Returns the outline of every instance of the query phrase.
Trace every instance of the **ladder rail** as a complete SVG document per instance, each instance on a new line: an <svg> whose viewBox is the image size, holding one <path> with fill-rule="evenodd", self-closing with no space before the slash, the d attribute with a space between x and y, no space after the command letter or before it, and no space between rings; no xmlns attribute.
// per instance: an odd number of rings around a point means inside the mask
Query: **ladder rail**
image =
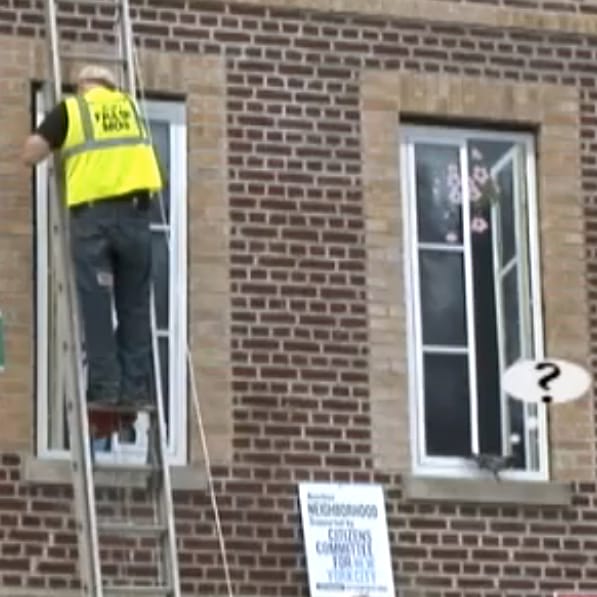
<svg viewBox="0 0 597 597"><path fill-rule="evenodd" d="M166 524L166 532L163 536L163 543L161 552L162 566L161 573L167 577L167 585L171 590L171 597L180 597L180 582L175 531L175 523L171 479L167 451L167 434L165 418L165 408L162 387L162 376L157 329L157 319L154 288L152 283L150 290L150 318L152 353L156 405L155 418L157 425L157 438L156 436L158 467L162 477L156 489L156 505L162 518ZM137 100L137 90L135 73L136 67L132 34L132 24L130 19L129 0L121 0L121 48L123 52L123 72L126 89L130 96ZM146 123L147 134L150 134L148 123Z"/></svg>
<svg viewBox="0 0 597 597"><path fill-rule="evenodd" d="M135 99L137 95L135 74L134 51L134 47L132 35L132 22L130 16L130 11L129 0L120 0L121 4L121 18L120 25L122 34L120 38L122 41L121 54L125 60L123 65L125 84L129 94Z"/></svg>
<svg viewBox="0 0 597 597"><path fill-rule="evenodd" d="M171 478L167 456L165 412L162 388L162 380L159 350L159 342L157 332L157 322L154 290L152 286L150 298L150 309L153 365L155 374L156 414L158 428L157 439L159 443L159 467L162 475L160 492L161 496L158 507L162 516L167 522L167 531L165 537L165 548L162 552L164 571L169 577L169 585L172 589L172 597L180 597L180 582L177 553L175 530L174 507L171 486Z"/></svg>
<svg viewBox="0 0 597 597"><path fill-rule="evenodd" d="M99 556L99 549L91 457L89 450L90 441L87 414L83 406L85 399L84 395L82 361L80 352L81 340L77 303L72 296L77 294L72 270L69 266L68 251L69 247L68 236L63 233L68 227L68 216L64 207L60 212L62 246L60 251L65 258L65 275L67 282L69 299L67 312L66 325L72 330L70 336L64 343L64 353L70 363L67 367L65 384L67 396L82 396L67 401L67 409L69 424L72 430L70 436L76 438L78 446L71 446L71 464L76 478L82 476L84 481L75 482L75 492L78 484L79 499L83 503L86 514L79 523L83 527L80 535L87 537L87 541L80 540L79 545L88 556L81 559L88 562L85 576L81 575L83 582L88 578L87 590L83 587L86 594L95 597L103 597ZM60 194L54 193L56 200L60 201ZM77 453L77 457L73 458L73 452Z"/></svg>
<svg viewBox="0 0 597 597"><path fill-rule="evenodd" d="M46 83L43 88L43 95L46 106L52 106L61 95L62 85L59 54L58 48L59 44L56 26L57 20L57 8L54 0L48 0L45 4L45 16L47 48L47 66L52 76L51 84ZM56 296L59 292L60 280L56 282L60 270L56 267L53 275L50 276L50 294L49 307L54 316L50 323L52 327L49 334L56 339L55 350L50 353L52 370L59 370L61 363L59 345L61 339L58 335L64 327L59 324L64 321L63 311L64 306ZM52 237L56 232L56 228L59 224L58 220L61 205L52 198L52 191L60 197L59 188L49 189L48 213L50 222L48 240L52 248L56 247ZM57 396L64 396L66 392L63 375L54 375L52 379L51 391L55 392ZM48 180L55 180L57 170L53 156L48 162ZM62 419L62 413L59 408L57 414L54 419ZM57 254L54 263L59 262L61 258ZM61 426L54 421L57 430L61 430ZM59 405L62 406L62 398Z"/></svg>
<svg viewBox="0 0 597 597"><path fill-rule="evenodd" d="M79 526L78 539L80 552L80 572L83 593L91 597L103 597L93 485L93 476L89 449L89 431L86 412L83 408L84 392L81 347L82 334L80 328L77 292L70 255L69 214L63 200L60 161L58 155L53 155L49 162L50 231L49 240L51 244L54 265L55 287L58 293L57 302L57 329L62 333L58 338L64 365L64 390L66 395L68 424L70 429L71 464L73 471L75 497L85 512L77 522ZM57 11L55 0L46 0L46 19L49 69L52 76L52 86L46 86L46 96L54 106L62 96L62 81L57 24Z"/></svg>
<svg viewBox="0 0 597 597"><path fill-rule="evenodd" d="M52 75L53 91L53 98L56 100L62 96L62 82L59 47L59 41L57 27L57 9L55 0L46 0L45 4L46 24L46 34L48 45L49 67Z"/></svg>

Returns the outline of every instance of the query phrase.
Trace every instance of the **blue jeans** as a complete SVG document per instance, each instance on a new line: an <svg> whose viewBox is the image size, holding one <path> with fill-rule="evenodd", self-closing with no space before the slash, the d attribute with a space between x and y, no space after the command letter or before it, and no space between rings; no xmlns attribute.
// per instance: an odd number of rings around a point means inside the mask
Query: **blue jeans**
<svg viewBox="0 0 597 597"><path fill-rule="evenodd" d="M124 401L146 399L150 393L152 365L150 317L151 253L151 234L149 224L149 198L141 194L134 198L101 200L81 207L72 207L70 213L71 244L84 333L88 372L87 401L114 400ZM114 331L112 313L112 303L116 311L117 327Z"/></svg>

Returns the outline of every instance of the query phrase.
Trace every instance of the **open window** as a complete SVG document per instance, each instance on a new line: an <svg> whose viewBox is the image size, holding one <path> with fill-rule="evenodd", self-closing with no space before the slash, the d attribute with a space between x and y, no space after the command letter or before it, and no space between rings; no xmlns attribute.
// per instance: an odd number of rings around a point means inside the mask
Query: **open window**
<svg viewBox="0 0 597 597"><path fill-rule="evenodd" d="M409 126L401 128L401 154L405 223L405 240L408 289L406 299L409 316L409 343L414 464L416 472L434 474L475 474L474 454L508 455L511 465L510 477L545 479L548 473L545 407L522 403L503 393L500 380L504 371L517 360L541 355L543 348L535 187L535 157L533 136L524 134Z"/></svg>
<svg viewBox="0 0 597 597"><path fill-rule="evenodd" d="M172 463L182 464L186 461L187 441L187 377L186 358L187 336L187 196L186 187L187 173L186 112L183 102L147 100L141 104L141 110L149 122L152 136L166 179L166 184L160 201L155 201L152 208L153 256L153 277L162 383L168 433L168 454ZM62 458L68 457L68 434L63 385L58 372L62 369L56 361L58 357L52 349L52 339L55 323L55 312L48 211L48 167L44 162L36 168L35 201L37 232L36 270L37 292L36 328L37 342L37 453L39 457ZM138 416L134 432L126 439L115 435L107 442L101 442L96 446L102 460L134 460L144 457L146 441L147 415ZM36 121L41 123L44 113L42 93L36 95Z"/></svg>

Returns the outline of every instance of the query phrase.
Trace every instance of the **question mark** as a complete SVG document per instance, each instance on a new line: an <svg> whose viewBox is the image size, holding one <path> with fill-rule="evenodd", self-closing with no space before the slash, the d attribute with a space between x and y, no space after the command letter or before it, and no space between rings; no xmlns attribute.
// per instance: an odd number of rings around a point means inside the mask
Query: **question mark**
<svg viewBox="0 0 597 597"><path fill-rule="evenodd" d="M555 379L560 376L561 370L559 366L554 363L545 361L536 364L535 369L538 371L546 369L551 371L539 378L539 384L546 392L550 391L548 386L549 382ZM544 403L549 403L552 401L552 397L548 395L544 395L542 399Z"/></svg>

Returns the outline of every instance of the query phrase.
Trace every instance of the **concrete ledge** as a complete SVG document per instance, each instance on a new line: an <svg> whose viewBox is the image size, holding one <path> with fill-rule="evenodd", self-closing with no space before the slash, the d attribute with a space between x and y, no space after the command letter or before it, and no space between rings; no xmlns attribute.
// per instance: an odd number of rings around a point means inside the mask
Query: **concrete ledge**
<svg viewBox="0 0 597 597"><path fill-rule="evenodd" d="M453 502L532 505L555 506L567 506L571 504L572 493L571 484L560 482L499 481L492 479L460 479L429 477L404 476L404 498L411 501Z"/></svg>
<svg viewBox="0 0 597 597"><path fill-rule="evenodd" d="M34 484L45 484L72 485L72 470L68 460L48 460L28 456L23 459L22 472L22 478L24 482ZM204 467L192 466L171 466L172 490L182 491L205 490L208 486L207 474ZM145 487L147 475L141 472L128 474L101 472L96 473L96 485L101 486L124 487Z"/></svg>

